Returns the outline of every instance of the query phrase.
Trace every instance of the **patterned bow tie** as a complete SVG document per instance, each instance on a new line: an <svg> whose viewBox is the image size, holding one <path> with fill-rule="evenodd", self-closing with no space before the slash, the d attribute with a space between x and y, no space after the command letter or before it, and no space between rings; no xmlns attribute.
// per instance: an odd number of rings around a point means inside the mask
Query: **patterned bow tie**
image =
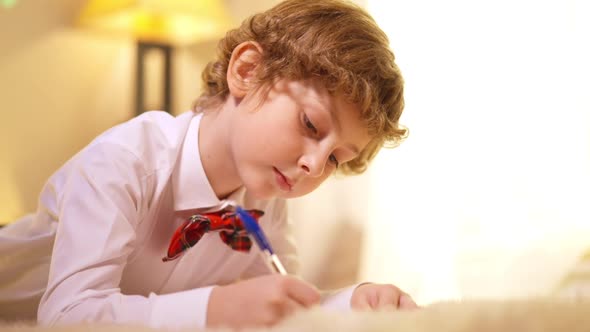
<svg viewBox="0 0 590 332"><path fill-rule="evenodd" d="M167 255L161 259L165 262L176 259L187 249L195 245L207 231L219 231L219 235L222 241L235 250L243 252L248 252L253 245L243 225L241 220L235 211L222 210L216 212L197 214L190 217L177 228L173 236L168 249ZM265 212L254 209L246 211L257 221Z"/></svg>

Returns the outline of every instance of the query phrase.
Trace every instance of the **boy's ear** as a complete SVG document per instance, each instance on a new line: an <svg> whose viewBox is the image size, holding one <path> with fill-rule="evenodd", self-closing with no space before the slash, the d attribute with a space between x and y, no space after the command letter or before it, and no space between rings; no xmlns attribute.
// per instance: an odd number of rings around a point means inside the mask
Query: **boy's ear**
<svg viewBox="0 0 590 332"><path fill-rule="evenodd" d="M248 41L242 43L235 47L232 53L228 67L227 74L227 80L230 93L235 97L241 98L244 97L251 87L255 76L257 67L262 57L262 49L260 45L253 41Z"/></svg>

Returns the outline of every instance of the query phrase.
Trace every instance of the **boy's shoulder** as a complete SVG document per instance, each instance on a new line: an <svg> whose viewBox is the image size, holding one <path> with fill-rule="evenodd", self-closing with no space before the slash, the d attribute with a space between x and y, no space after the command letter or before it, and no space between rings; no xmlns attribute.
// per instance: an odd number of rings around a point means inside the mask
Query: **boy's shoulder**
<svg viewBox="0 0 590 332"><path fill-rule="evenodd" d="M127 121L113 127L101 134L96 140L97 142L104 141L110 141L114 143L127 144L134 143L134 140L140 140L143 144L146 140L163 139L172 143L177 142L177 140L183 138L194 114L193 112L187 112L175 117L169 113L161 111L148 111Z"/></svg>
<svg viewBox="0 0 590 332"><path fill-rule="evenodd" d="M127 121L127 124L132 125L154 126L163 132L173 134L178 133L179 129L184 135L184 131L196 113L189 111L176 116L164 111L147 111Z"/></svg>
<svg viewBox="0 0 590 332"><path fill-rule="evenodd" d="M195 114L192 112L188 112L181 114L176 117L166 112L158 111L148 111L134 118L113 127L106 131L95 139L90 145L103 144L110 144L115 145L135 155L140 159L144 159L156 156L161 159L167 155L171 158L175 158L178 153L183 142L190 123Z"/></svg>

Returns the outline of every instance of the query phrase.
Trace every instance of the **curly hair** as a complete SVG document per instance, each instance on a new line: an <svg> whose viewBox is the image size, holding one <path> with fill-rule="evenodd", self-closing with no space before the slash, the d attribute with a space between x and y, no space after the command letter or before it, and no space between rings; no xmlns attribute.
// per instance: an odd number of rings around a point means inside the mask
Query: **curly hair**
<svg viewBox="0 0 590 332"><path fill-rule="evenodd" d="M277 79L304 80L313 78L319 80L331 94L340 94L360 108L362 120L368 129L372 139L356 158L342 165L338 169L345 174L363 173L382 146L394 147L400 144L407 135L409 131L398 123L404 107L403 88L404 82L386 35L366 11L352 3L336 0L287 0L264 12L252 16L244 21L239 28L230 30L218 44L217 58L208 64L202 73L203 91L194 104L195 111L220 106L230 94L226 76L232 52L236 46L245 41L254 41L260 44L263 50L261 62L256 75L259 86L272 84Z"/></svg>

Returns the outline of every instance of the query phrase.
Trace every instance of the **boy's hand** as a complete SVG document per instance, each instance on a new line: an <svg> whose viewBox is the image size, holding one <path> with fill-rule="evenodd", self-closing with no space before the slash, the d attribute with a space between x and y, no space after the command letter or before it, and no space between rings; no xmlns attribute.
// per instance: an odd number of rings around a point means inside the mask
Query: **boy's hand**
<svg viewBox="0 0 590 332"><path fill-rule="evenodd" d="M419 308L410 296L395 286L390 284L378 284L368 283L358 286L354 291L351 300L351 307L357 310L361 310L408 309L414 309Z"/></svg>
<svg viewBox="0 0 590 332"><path fill-rule="evenodd" d="M308 308L320 302L320 293L316 288L302 280L292 276L286 276L275 274L242 281L225 286L214 287L209 298L207 314L207 327L222 326L237 328L260 326L270 326L275 324L298 309Z"/></svg>

